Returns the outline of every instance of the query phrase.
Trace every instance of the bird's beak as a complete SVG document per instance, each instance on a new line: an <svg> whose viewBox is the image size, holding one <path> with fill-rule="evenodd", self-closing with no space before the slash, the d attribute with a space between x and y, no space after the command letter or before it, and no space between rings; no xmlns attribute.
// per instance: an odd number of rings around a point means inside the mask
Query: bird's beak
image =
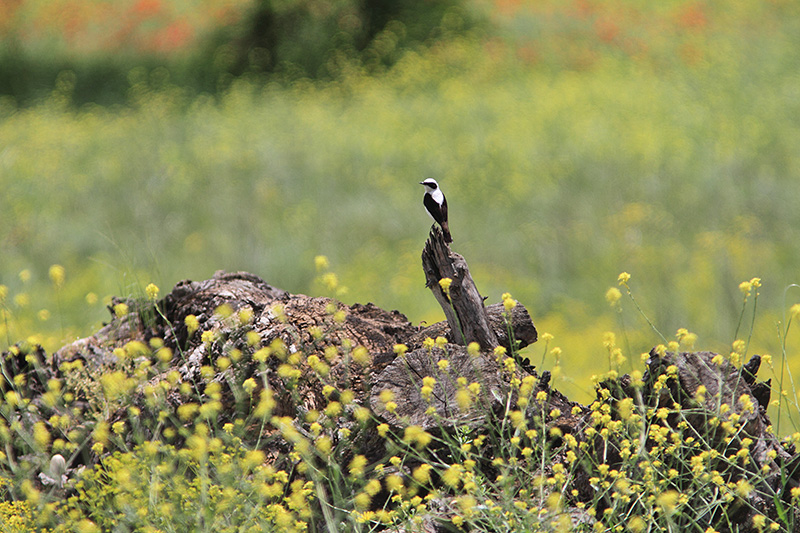
<svg viewBox="0 0 800 533"><path fill-rule="evenodd" d="M424 185L424 182L420 182L418 183Z"/></svg>

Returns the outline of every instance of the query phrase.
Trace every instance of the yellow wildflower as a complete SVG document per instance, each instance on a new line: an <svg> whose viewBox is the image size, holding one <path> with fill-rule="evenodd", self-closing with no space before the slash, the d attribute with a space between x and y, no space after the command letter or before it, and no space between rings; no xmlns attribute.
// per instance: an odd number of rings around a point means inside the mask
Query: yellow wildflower
<svg viewBox="0 0 800 533"><path fill-rule="evenodd" d="M158 296L159 292L159 288L154 284L150 283L145 287L145 291L149 300L156 300Z"/></svg>
<svg viewBox="0 0 800 533"><path fill-rule="evenodd" d="M450 278L443 278L439 280L439 284L442 290L445 294L449 295L450 288L453 280Z"/></svg>
<svg viewBox="0 0 800 533"><path fill-rule="evenodd" d="M678 503L679 493L673 490L665 492L661 494L656 498L656 502L659 507L667 514L672 514L675 510Z"/></svg>
<svg viewBox="0 0 800 533"><path fill-rule="evenodd" d="M750 294L752 289L752 283L747 281L746 281L739 284L739 289L747 298Z"/></svg>
<svg viewBox="0 0 800 533"><path fill-rule="evenodd" d="M329 269L329 262L328 258L324 255L317 255L314 260L316 269L319 272Z"/></svg>
<svg viewBox="0 0 800 533"><path fill-rule="evenodd" d="M421 484L427 484L430 480L430 471L432 467L428 464L423 464L413 470L412 475L417 482Z"/></svg>
<svg viewBox="0 0 800 533"><path fill-rule="evenodd" d="M370 355L368 350L363 346L357 346L352 353L352 357L355 362L362 366L367 366L370 362Z"/></svg>
<svg viewBox="0 0 800 533"><path fill-rule="evenodd" d="M367 458L361 454L355 456L349 464L348 469L350 476L354 478L362 476L367 463Z"/></svg>
<svg viewBox="0 0 800 533"><path fill-rule="evenodd" d="M413 425L406 428L405 427L403 441L408 444L414 444L419 449L423 448L431 442L432 438L431 434L423 430L420 426Z"/></svg>
<svg viewBox="0 0 800 533"><path fill-rule="evenodd" d="M506 312L510 312L516 307L517 303L512 297L510 293L504 293L502 296L503 305Z"/></svg>
<svg viewBox="0 0 800 533"><path fill-rule="evenodd" d="M57 264L53 264L49 269L49 276L54 285L59 288L63 285L65 278L65 270L63 266Z"/></svg>
<svg viewBox="0 0 800 533"><path fill-rule="evenodd" d="M322 275L321 279L326 288L330 291L335 291L339 284L337 274L329 272Z"/></svg>
<svg viewBox="0 0 800 533"><path fill-rule="evenodd" d="M615 287L611 287L606 293L605 297L608 303L612 306L616 305L620 299L622 295L620 291Z"/></svg>

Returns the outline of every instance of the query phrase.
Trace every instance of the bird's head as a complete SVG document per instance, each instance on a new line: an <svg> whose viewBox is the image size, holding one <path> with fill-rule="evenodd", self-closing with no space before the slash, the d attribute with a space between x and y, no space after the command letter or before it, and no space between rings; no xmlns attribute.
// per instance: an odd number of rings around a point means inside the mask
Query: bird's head
<svg viewBox="0 0 800 533"><path fill-rule="evenodd" d="M423 181L419 183L424 186L428 192L432 192L438 189L438 184L436 180L432 178L428 178Z"/></svg>

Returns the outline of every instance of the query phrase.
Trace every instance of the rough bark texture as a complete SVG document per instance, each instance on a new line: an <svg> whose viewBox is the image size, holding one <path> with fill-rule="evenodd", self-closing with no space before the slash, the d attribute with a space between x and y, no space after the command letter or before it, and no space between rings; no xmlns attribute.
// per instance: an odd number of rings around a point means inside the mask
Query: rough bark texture
<svg viewBox="0 0 800 533"><path fill-rule="evenodd" d="M511 390L503 375L503 368L490 357L469 355L463 346L447 344L439 348L420 348L395 359L386 369L374 378L370 403L373 411L391 424L399 427L417 425L428 431L443 425L447 427L480 425L485 419L487 412L502 412L506 399L516 400L514 396L509 396ZM456 377L465 377L468 383L477 382L483 385L477 402L472 402L465 408L460 407L456 397L457 388ZM397 407L389 413L380 397L384 390L391 391ZM421 394L424 377L434 378L435 382L428 398ZM444 368L439 366L440 361L447 361L448 365ZM426 412L431 405L434 409L433 413Z"/></svg>
<svg viewBox="0 0 800 533"><path fill-rule="evenodd" d="M517 301L516 305L511 311L510 323L517 350L521 349L536 342L538 338L538 333L528 312L524 305ZM511 343L509 339L509 326L504 307L502 303L487 305L485 309L489 324L500 345L508 350L512 350ZM456 344L455 335L446 320L420 329L405 342L410 346L421 345L425 338L445 337L451 343Z"/></svg>
<svg viewBox="0 0 800 533"><path fill-rule="evenodd" d="M323 384L308 367L295 383L280 376L279 368L288 355L335 354L323 359L330 368L329 376L337 388L351 388L356 396L352 406L370 405L370 392L378 384L397 377L396 370L383 371L395 361L394 344L406 343L411 354L420 349L426 337L439 335L453 337L446 323L435 324L424 329L413 326L400 312L383 310L372 304L347 306L329 299L290 294L274 287L253 274L217 272L213 278L200 282L182 281L162 300L155 303L116 299L110 307L125 302L131 311L123 316L112 315L112 320L94 335L63 347L50 357L38 346L27 351L3 353L6 380L0 377L0 386L6 389L15 375L25 376L31 399L37 410L23 413L26 427L60 413L41 401L49 379L69 381L64 364L80 361L89 376L100 376L121 363L115 350L125 348L134 340L147 345L154 338L162 340L164 347L172 350L172 356L149 381L154 384L163 382L171 372L178 370L181 381L190 382L200 389L213 382L221 383L223 411L217 423L233 422L248 406L247 399L237 397L230 383L242 383L249 378L264 378L276 401L273 415L295 417L318 409L327 404ZM278 461L290 448L277 436L278 430L268 424L251 436L255 440L266 438L275 445L267 451L270 461ZM512 322L520 330L514 334L524 343L530 342L533 325L521 304ZM275 353L268 358L265 374L260 375L252 354L261 347L276 346L276 342L284 347L285 354ZM87 449L82 449L69 460L69 467L94 464L99 458ZM372 448L376 441L374 431L362 434L365 450L357 450L376 460L384 449ZM208 374L207 368L215 369L219 359L237 351L242 358L224 370ZM89 408L91 390L78 390L73 406ZM144 393L140 390L134 400L144 418L156 416L147 409ZM125 419L129 405L117 405L108 422ZM352 360L353 349L364 347L369 357L365 365ZM175 409L186 400L173 390L167 393L167 402ZM495 316L496 337L506 338L507 325ZM192 314L197 320L197 330L190 333L185 320ZM495 371L482 373L495 387L498 383ZM250 332L258 334L259 343L253 347L247 340ZM159 436L147 433L136 438L153 439ZM203 333L212 334L212 342L203 341ZM398 390L398 396L406 396L406 391Z"/></svg>
<svg viewBox="0 0 800 533"><path fill-rule="evenodd" d="M472 279L464 257L450 250L439 227L433 226L422 254L422 261L427 285L442 308L454 337L454 342L465 346L472 342L476 342L484 349L492 349L500 344L495 332L491 326L484 307L483 299ZM452 282L447 292L441 287L439 282L448 277Z"/></svg>
<svg viewBox="0 0 800 533"><path fill-rule="evenodd" d="M594 431L596 413L550 387L548 374L513 365L486 349L501 345L511 348L502 306L485 309L461 257L450 252L438 235L433 235L426 250L426 275L435 294L441 277L453 278L450 293L454 308L461 309L460 297L467 294L471 307L457 316L464 338L444 323L418 329L397 311L385 311L371 304L347 306L329 299L289 294L248 273L220 273L203 282L182 281L161 302L127 302L132 313L117 317L91 337L70 343L50 357L37 347L4 352L0 387L8 391L15 376L24 375L30 408L19 411L18 427L30 429L37 422L51 429L52 416L70 414L93 400L88 385L73 381L76 399L64 413L46 400L48 379L55 378L71 384L65 364L80 360L92 376L120 363L117 349L158 338L172 353L167 362L148 355L158 369L150 384L162 383L174 372L201 390L212 382L221 384L219 424L235 420L254 406L231 385L257 377L256 398L265 382L276 399L273 415L291 417L300 426L306 414L324 409L332 393L305 363L300 376L287 377L281 365L295 354L306 363L313 354L329 365L328 382L352 389L353 397L343 409L369 408L375 418L361 426L342 416L327 433L335 445L349 432L343 465L355 454L365 455L370 462L385 459L387 450L375 427L379 421L397 431L414 424L434 432L453 432L463 427L483 433L517 407L517 390L510 382L531 377L536 384L524 413L531 426L544 422L540 437L557 451L568 433L580 443L578 465L606 464L613 469L623 464L623 444ZM675 416L660 417L659 408L680 409L696 438L725 457L746 438L751 439L749 464L734 468L721 461L707 465L731 484L757 471L763 482L728 511L741 532L755 531L752 519L757 513L776 519L780 502L785 512L798 513L791 505L791 489L800 486L800 459L794 447L780 442L771 432L766 407L769 401L769 383L757 382L758 356L740 370L707 352L652 354L640 383L627 376L601 383L597 394L618 406L628 397L641 407L647 426L674 429L680 424ZM293 446L282 437L279 424L266 423L248 428L249 444L258 442L269 463L281 468ZM589 470L579 466L562 493L574 495L571 503L591 502L597 491ZM515 306L511 319L513 337L522 347L536 340L536 329L523 305ZM67 459L67 476L79 465L93 465L101 458L86 446ZM458 402L459 376L481 385L469 404ZM150 408L144 387L134 392L134 405L141 410L141 419L154 419L159 413ZM109 424L124 418L131 405L110 404ZM161 438L146 427L128 434L129 442ZM176 390L168 391L165 402L176 408L185 400ZM734 416L743 422L733 438L723 427ZM567 464L567 457L558 453L545 466L545 476L555 464ZM255 353L265 347L272 347L265 364L256 364ZM62 434L80 430L82 422L73 416ZM573 523L591 523L593 519L575 508ZM475 340L485 349L470 355L463 344ZM23 461L11 446L5 447L9 462ZM189 314L198 318L195 332L186 325ZM230 366L220 365L220 358L238 354ZM430 391L422 391L424 377L435 379ZM409 350L400 356L394 346L403 342ZM650 436L641 442L645 450L655 445ZM704 517L720 531L727 530L711 517ZM449 339L444 343L425 342L425 337ZM360 345L369 357L353 357ZM610 418L624 420L622 414L612 409ZM721 402L730 407L721 417ZM486 458L495 452L486 444ZM426 518L434 531L441 527ZM389 396L396 405L387 410ZM478 325L464 324L475 317Z"/></svg>

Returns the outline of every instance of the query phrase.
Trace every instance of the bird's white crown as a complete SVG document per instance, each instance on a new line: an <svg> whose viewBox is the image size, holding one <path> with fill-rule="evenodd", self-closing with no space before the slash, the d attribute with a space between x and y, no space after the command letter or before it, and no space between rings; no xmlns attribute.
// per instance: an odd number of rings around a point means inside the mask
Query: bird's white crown
<svg viewBox="0 0 800 533"><path fill-rule="evenodd" d="M428 178L423 181L419 183L423 185L424 185L428 191L434 191L438 189L439 188L438 184L436 180L432 178Z"/></svg>

